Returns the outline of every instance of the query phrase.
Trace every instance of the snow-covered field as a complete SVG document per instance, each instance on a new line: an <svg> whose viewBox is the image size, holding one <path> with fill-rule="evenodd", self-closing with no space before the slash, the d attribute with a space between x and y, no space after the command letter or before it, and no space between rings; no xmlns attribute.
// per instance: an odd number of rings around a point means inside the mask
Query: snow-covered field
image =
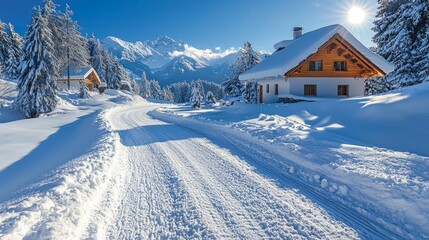
<svg viewBox="0 0 429 240"><path fill-rule="evenodd" d="M37 119L21 119L10 107L10 98L0 112L0 239L168 239L175 238L234 239L299 238L322 239L419 239L429 237L429 193L429 153L424 143L429 134L424 128L429 119L429 110L424 107L429 99L429 84L424 84L385 95L358 99L330 100L299 104L248 105L236 104L232 106L190 111L188 106L149 102L119 91L109 91L103 95L95 95L89 100L79 100L75 94L61 93L62 102L55 112Z"/></svg>

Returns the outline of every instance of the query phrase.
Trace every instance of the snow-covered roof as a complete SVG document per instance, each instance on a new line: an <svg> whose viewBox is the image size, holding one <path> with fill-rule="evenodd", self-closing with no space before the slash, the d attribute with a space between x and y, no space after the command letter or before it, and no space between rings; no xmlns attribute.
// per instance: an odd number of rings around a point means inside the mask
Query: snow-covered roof
<svg viewBox="0 0 429 240"><path fill-rule="evenodd" d="M286 40L279 42L274 45L274 47L277 51L278 50L282 48L285 48L293 42L295 40Z"/></svg>
<svg viewBox="0 0 429 240"><path fill-rule="evenodd" d="M105 82L101 82L98 86L100 87L98 88L107 87L107 83Z"/></svg>
<svg viewBox="0 0 429 240"><path fill-rule="evenodd" d="M339 34L342 38L350 44L366 58L386 74L392 72L396 66L370 50L366 47L347 30L342 26L337 24L321 28L304 34L299 38L295 40L288 40L280 42L275 46L285 48L274 53L269 57L251 69L240 75L239 79L244 81L251 80L256 80L264 78L282 76L293 68L299 65L304 60L308 58L312 54L316 53L320 47L331 39L335 34Z"/></svg>
<svg viewBox="0 0 429 240"><path fill-rule="evenodd" d="M91 67L85 67L80 70L76 70L70 69L70 79L86 79L93 70L96 75L99 80L100 79L98 75L95 70ZM68 79L68 77L67 68L63 73L63 75L61 79Z"/></svg>

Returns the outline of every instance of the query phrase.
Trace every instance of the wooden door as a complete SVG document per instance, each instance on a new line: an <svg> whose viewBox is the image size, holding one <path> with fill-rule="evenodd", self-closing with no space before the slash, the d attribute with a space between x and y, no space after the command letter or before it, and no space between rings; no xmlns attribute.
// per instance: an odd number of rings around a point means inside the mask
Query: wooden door
<svg viewBox="0 0 429 240"><path fill-rule="evenodd" d="M263 103L263 85L259 85L259 103Z"/></svg>

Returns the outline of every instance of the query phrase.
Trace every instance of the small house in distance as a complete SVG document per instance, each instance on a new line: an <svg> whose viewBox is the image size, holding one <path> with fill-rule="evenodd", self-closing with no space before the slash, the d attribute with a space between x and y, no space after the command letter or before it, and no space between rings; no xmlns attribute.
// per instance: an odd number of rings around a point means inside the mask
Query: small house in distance
<svg viewBox="0 0 429 240"><path fill-rule="evenodd" d="M286 40L275 44L276 51L269 57L238 77L243 82L256 82L258 86L258 103L269 103L278 102L280 97L290 95L335 98L340 97L351 97L364 95L365 85L365 80L370 77L377 76L384 76L394 70L394 65L368 49L341 25L331 25L302 35L302 28L294 28L293 40Z"/></svg>
<svg viewBox="0 0 429 240"><path fill-rule="evenodd" d="M85 83L90 91L93 91L95 85L97 85L101 83L101 81L96 71L91 67L87 67L77 71L71 70L70 73L70 89L79 89L81 83ZM58 84L58 87L64 89L68 89L68 75L66 70L61 77L57 80Z"/></svg>

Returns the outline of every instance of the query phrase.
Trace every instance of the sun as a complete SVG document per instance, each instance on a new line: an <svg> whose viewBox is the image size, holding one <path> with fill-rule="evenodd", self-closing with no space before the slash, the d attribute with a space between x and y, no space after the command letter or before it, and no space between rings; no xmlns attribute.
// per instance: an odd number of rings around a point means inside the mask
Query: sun
<svg viewBox="0 0 429 240"><path fill-rule="evenodd" d="M351 7L348 13L348 21L353 24L357 24L356 25L360 24L365 21L366 17L366 12L361 8L356 6L352 6L354 7Z"/></svg>

